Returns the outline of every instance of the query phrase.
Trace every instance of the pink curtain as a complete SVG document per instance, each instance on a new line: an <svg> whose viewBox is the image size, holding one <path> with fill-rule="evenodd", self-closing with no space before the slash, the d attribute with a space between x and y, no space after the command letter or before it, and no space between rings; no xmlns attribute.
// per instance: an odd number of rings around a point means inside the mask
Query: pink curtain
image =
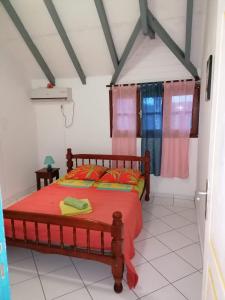
<svg viewBox="0 0 225 300"><path fill-rule="evenodd" d="M191 127L192 109L195 81L185 81L183 82L176 82L164 83L163 115L163 126L162 149L161 177L170 177L187 178L189 175L189 140Z"/></svg>
<svg viewBox="0 0 225 300"><path fill-rule="evenodd" d="M112 154L131 155L136 155L137 153L136 141L137 123L137 86L117 86L112 88L113 115L113 120L112 143Z"/></svg>

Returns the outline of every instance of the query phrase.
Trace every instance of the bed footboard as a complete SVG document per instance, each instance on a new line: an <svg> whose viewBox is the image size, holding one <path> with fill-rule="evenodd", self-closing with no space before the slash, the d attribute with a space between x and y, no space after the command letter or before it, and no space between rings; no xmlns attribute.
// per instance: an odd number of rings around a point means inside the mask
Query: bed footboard
<svg viewBox="0 0 225 300"><path fill-rule="evenodd" d="M73 217L67 217L56 215L16 211L5 209L3 211L5 222L10 222L6 226L10 226L11 232L10 236L6 235L6 244L19 247L27 248L41 252L58 254L75 257L98 261L112 266L112 272L115 282L114 287L115 293L119 293L123 290L122 282L124 266L124 258L122 250L123 240L123 229L122 216L121 212L114 212L112 216L113 220L111 225L105 223L89 220L81 219ZM76 234L78 229L84 229L86 233L86 247L81 248L76 245L78 243ZM91 231L96 231L100 233L100 249L92 249L90 239L91 235ZM55 225L59 227L60 237L60 242L56 243L52 241L51 230L51 225ZM72 236L73 243L68 245L64 241L64 227L68 227L72 228ZM45 225L47 232L47 241L41 241L40 239L39 224ZM105 249L105 233L110 233L112 238L110 251ZM28 224L34 223L35 233L33 239L28 239ZM23 230L23 238L17 236L16 229L16 224L17 220L21 222Z"/></svg>

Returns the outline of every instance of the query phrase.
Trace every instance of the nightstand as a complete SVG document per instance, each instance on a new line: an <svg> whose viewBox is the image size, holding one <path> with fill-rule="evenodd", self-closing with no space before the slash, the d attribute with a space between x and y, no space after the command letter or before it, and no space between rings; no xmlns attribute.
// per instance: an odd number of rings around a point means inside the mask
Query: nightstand
<svg viewBox="0 0 225 300"><path fill-rule="evenodd" d="M48 172L46 167L41 169L35 172L36 173L37 189L38 190L42 189L41 188L41 179L44 179L44 186L46 186L50 183L52 183L54 178L58 179L59 177L59 169L61 168L52 168L52 170Z"/></svg>

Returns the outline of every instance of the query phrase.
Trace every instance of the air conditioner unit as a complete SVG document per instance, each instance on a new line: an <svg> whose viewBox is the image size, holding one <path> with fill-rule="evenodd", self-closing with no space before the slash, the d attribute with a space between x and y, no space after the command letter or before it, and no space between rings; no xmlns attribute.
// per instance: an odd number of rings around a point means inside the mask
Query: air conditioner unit
<svg viewBox="0 0 225 300"><path fill-rule="evenodd" d="M40 88L36 88L31 90L31 95L30 99L32 100L49 101L59 101L57 100L66 101L72 101L72 88L67 88L55 87L51 88L41 87Z"/></svg>

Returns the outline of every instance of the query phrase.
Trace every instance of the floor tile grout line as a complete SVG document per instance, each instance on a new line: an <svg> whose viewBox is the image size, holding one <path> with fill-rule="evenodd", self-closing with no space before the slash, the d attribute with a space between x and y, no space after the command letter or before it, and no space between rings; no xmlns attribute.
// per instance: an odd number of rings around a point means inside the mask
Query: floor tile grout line
<svg viewBox="0 0 225 300"><path fill-rule="evenodd" d="M195 271L193 272L188 275L184 276L184 277L174 281L175 282L170 283L173 285L177 282L184 279L197 273L201 273L197 271ZM175 286L174 285L174 287L175 287Z"/></svg>
<svg viewBox="0 0 225 300"><path fill-rule="evenodd" d="M89 284L84 283L85 286L88 287L100 282L107 279L112 278L113 278L113 276L111 273L110 275L101 279L96 281ZM76 269L76 264L72 261L73 264L75 268L81 277L82 279L82 277L79 272L77 268Z"/></svg>
<svg viewBox="0 0 225 300"><path fill-rule="evenodd" d="M171 250L173 252L183 249L194 244L197 244L197 242L195 242L187 238L191 243L186 245L174 250L172 249L162 241L157 237L159 236L155 236L155 238L165 246Z"/></svg>
<svg viewBox="0 0 225 300"><path fill-rule="evenodd" d="M106 277L105 277L96 281L89 284L85 284L85 285L87 288L92 286L96 284L96 283L100 283L100 282L110 278L113 278L113 275L111 275Z"/></svg>
<svg viewBox="0 0 225 300"><path fill-rule="evenodd" d="M149 212L150 213L149 209L152 207L150 206L154 207L156 206L165 208L166 209L171 211L173 215L174 213L178 214L184 211L192 209L192 210L196 210L196 208L194 207L181 207L177 206L182 210L176 211L175 211L171 208L173 207L177 207L173 205L172 206L170 205L158 204L153 203L149 204L149 208L148 206L147 208L142 206L142 208L145 212Z"/></svg>
<svg viewBox="0 0 225 300"><path fill-rule="evenodd" d="M166 225L175 230L177 229L177 230L187 226L189 226L197 223L190 220L188 220L182 216L181 216L176 213L174 213L171 215L168 215L160 217L156 217L156 218L157 219L164 223ZM183 225L179 227L173 228L175 227L173 227L169 224L164 221L163 218L168 216L172 216L172 215L177 215L182 218L186 221L190 222L189 224ZM150 222L156 219L152 219L152 220L147 221L143 222L143 224L146 223Z"/></svg>
<svg viewBox="0 0 225 300"><path fill-rule="evenodd" d="M162 218L166 217L166 216L171 216L171 215L167 215L162 217L156 217L157 218L157 220L159 220L164 223L165 225L169 226L171 229L172 227L169 225L165 221L162 220ZM172 214L173 215L173 214ZM154 219L153 219L154 220ZM149 222L150 222L150 221Z"/></svg>
<svg viewBox="0 0 225 300"><path fill-rule="evenodd" d="M37 271L40 277L44 276L48 276L47 275L55 272L59 270L61 270L67 267L71 266L71 260L69 265L69 263L66 265L60 266L62 267L57 267L57 268L50 271L46 272L42 274L39 272L38 268L37 269L38 271ZM49 255L54 255L54 253L53 253ZM70 258L68 256L64 256L66 257ZM35 261L35 257L34 255L34 259Z"/></svg>
<svg viewBox="0 0 225 300"><path fill-rule="evenodd" d="M173 251L175 251L170 248L163 242L159 239L157 237L167 233L169 233L173 231L175 231L180 234L194 244L197 243L199 243L199 241L196 241L192 240L188 237L187 237L181 233L176 231L175 229L170 230L159 234L154 235L152 234L148 231L145 229L143 230L147 231L150 235L151 234L151 236L147 238L145 238L141 240L134 241L134 246L137 243L142 242L142 241L150 239L154 237L155 238L159 241L164 245ZM183 247L178 249L177 250L184 248ZM185 247L187 246L183 246Z"/></svg>
<svg viewBox="0 0 225 300"><path fill-rule="evenodd" d="M143 295L136 300L143 299L145 297L150 295L161 290L162 289L170 286L170 284L166 284L168 285L162 286L162 287L152 291L149 293Z"/></svg>
<svg viewBox="0 0 225 300"><path fill-rule="evenodd" d="M186 237L184 233L183 233L178 230L184 229L186 227L193 225L197 226L197 223L191 223L191 224L183 226L183 227L178 228L174 229L181 234ZM197 230L198 238L199 236L198 232ZM190 238L189 237L189 239L190 239Z"/></svg>
<svg viewBox="0 0 225 300"><path fill-rule="evenodd" d="M159 241L161 243L172 251L175 251L183 248L189 245L191 245L189 244L183 247L179 248L175 250L171 249L168 245L164 244L166 243L162 241L157 237L159 237L164 234L170 233L171 232L175 230L171 230L171 231L166 232L158 235L152 236ZM196 243L194 242L188 238L184 237L191 242L191 244L192 244Z"/></svg>
<svg viewBox="0 0 225 300"><path fill-rule="evenodd" d="M190 273L186 275L185 275L182 277L176 280L172 281L171 282L168 278L164 277L166 276L164 275L152 264L151 265L151 261L148 261L149 264L159 273L170 283L168 284L173 284L173 283L183 279L184 278L185 278L192 275L196 273L197 271L196 269Z"/></svg>
<svg viewBox="0 0 225 300"><path fill-rule="evenodd" d="M191 300L187 298L177 287L172 284L174 283L169 283L169 284L165 286L151 292L138 298L137 300L142 299L147 296L152 294L165 288L170 286L176 289L186 300ZM165 278L158 270L154 268L155 267L151 265L153 264L150 265L159 273L169 282L168 279ZM191 275L197 273L195 272L194 272L190 274L186 276L186 277L191 276ZM184 277L178 280L178 281L184 278L186 278Z"/></svg>
<svg viewBox="0 0 225 300"><path fill-rule="evenodd" d="M85 283L78 269L77 268L75 263L74 262L70 256L70 261L71 259L72 264L74 267L74 268L78 274L84 286L84 287L92 300L94 300L92 296Z"/></svg>
<svg viewBox="0 0 225 300"><path fill-rule="evenodd" d="M8 265L10 266L18 263L30 258L32 258L32 255L31 250L29 250L31 254L31 255L24 258L20 259L19 260L12 263L10 263L9 258L9 256L7 252ZM7 245L6 248L7 250Z"/></svg>
<svg viewBox="0 0 225 300"><path fill-rule="evenodd" d="M60 299L60 298L73 293L77 291L79 291L83 289L85 289L84 285L83 287L78 288L67 293L65 293L59 296L51 298L50 300L53 300Z"/></svg>
<svg viewBox="0 0 225 300"><path fill-rule="evenodd" d="M160 217L159 219L165 223L167 225L171 227L172 227L170 224L166 223L167 222L163 220L163 218L168 217L174 215L180 216L179 217L184 219L186 221L191 222L189 224L183 225L179 227L174 228L173 226L174 229L178 229L189 225L194 224L194 222L189 220L188 220L182 216L181 216L176 213L174 213L174 214L166 216Z"/></svg>
<svg viewBox="0 0 225 300"><path fill-rule="evenodd" d="M19 282L13 284L11 282L10 285L12 287L16 286L25 282L33 279L38 278L38 273L37 275L26 279Z"/></svg>
<svg viewBox="0 0 225 300"><path fill-rule="evenodd" d="M156 291L166 287L166 286L170 285L170 283L166 277L159 271L148 261L146 262L158 273L166 280L167 283L168 281L168 284L164 286L163 286L160 288L151 292L152 293ZM144 296L140 296L143 297L147 295L142 295Z"/></svg>
<svg viewBox="0 0 225 300"><path fill-rule="evenodd" d="M166 285L161 287L157 289L152 291L152 292L145 294L139 297L133 290L134 294L139 298L137 299L140 299L150 294L160 290L163 288L164 288L170 285L169 281L164 277L166 276L164 276L150 264L149 264L148 260L147 263L153 267L157 272L158 273L169 283L167 284ZM127 283L126 280L125 282Z"/></svg>
<svg viewBox="0 0 225 300"><path fill-rule="evenodd" d="M187 247L195 245L197 243L194 243L190 244L178 249L174 250L173 250L166 245L167 244L162 243L163 245L168 247L171 251L170 253L163 255L164 256L169 255L167 254L173 253L180 257L183 261L187 263L192 267L195 269L196 269L196 268L192 266L190 262L187 261L182 257L175 252L186 248L187 248ZM161 242L162 241L158 240L159 241Z"/></svg>
<svg viewBox="0 0 225 300"><path fill-rule="evenodd" d="M187 300L191 300L187 298L177 287L172 284L170 285L175 288L182 296L183 294L183 297Z"/></svg>
<svg viewBox="0 0 225 300"><path fill-rule="evenodd" d="M188 261L180 255L177 253L176 252L177 251L178 251L177 249L175 252L176 254L176 255L180 257L182 259L187 263L191 265L196 271L200 270L194 266ZM202 264L202 260L201 258L201 262ZM180 250L182 249L178 249ZM194 244L193 243L193 245L194 245ZM187 245L187 247L188 247L188 246Z"/></svg>
<svg viewBox="0 0 225 300"><path fill-rule="evenodd" d="M175 199L177 200L191 202L189 203L195 202L191 199L182 199L177 197L173 197L172 201L170 204L170 200L166 200L167 198L167 197L156 197L158 196L154 197L153 198L153 199L149 201L144 201L141 203L145 203L151 205L159 205L167 207L177 207L186 209L191 208L196 208L195 205L187 206L175 205ZM161 198L161 200L156 200L155 198ZM169 198L171 198L172 197L168 197ZM163 200L164 198L166 199L164 200ZM159 201L159 203L157 202Z"/></svg>
<svg viewBox="0 0 225 300"><path fill-rule="evenodd" d="M37 265L34 257L33 251L31 249L31 254L33 258L33 259L36 269L39 281L40 281L40 283L42 290L45 300L47 300L47 298L45 294L44 288L40 277L38 271Z"/></svg>
<svg viewBox="0 0 225 300"><path fill-rule="evenodd" d="M134 243L137 243L147 239L149 239L153 237L161 236L162 235L170 232L175 231L180 234L184 237L193 242L194 243L199 243L199 239L198 241L192 239L181 232L178 230L181 229L187 226L194 225L196 224L195 223L187 225L186 225L183 227L178 228L174 229L174 228L168 231L163 232L158 234L153 234L149 231L143 226L144 231L148 231L146 232L152 235L150 237L135 241L134 239Z"/></svg>
<svg viewBox="0 0 225 300"><path fill-rule="evenodd" d="M181 213L185 211L192 210L196 212L196 209L195 208L191 209L189 207L189 209L176 213L180 216L181 216L186 219L193 222L195 221L191 220L184 216L179 213Z"/></svg>
<svg viewBox="0 0 225 300"><path fill-rule="evenodd" d="M142 296L137 299L137 300L142 299L145 297L150 295L156 292L160 291L160 290L170 286L170 284L167 285L153 291Z"/></svg>
<svg viewBox="0 0 225 300"><path fill-rule="evenodd" d="M172 231L173 231L175 230L171 228L170 230L160 233L156 234L153 234L144 227L144 228L148 233L152 235L152 237L158 236L163 234L168 233Z"/></svg>
<svg viewBox="0 0 225 300"><path fill-rule="evenodd" d="M182 236L190 240L191 240L195 243L199 243L200 240L197 241L192 239L181 232L179 230L178 229L182 229L183 227L182 228L178 228L176 231L175 229L175 231L182 235L184 235ZM199 237L199 236L198 235L198 237Z"/></svg>
<svg viewBox="0 0 225 300"><path fill-rule="evenodd" d="M189 240L193 241L191 239L187 237L182 233L177 230L183 228L184 227L180 227L182 228L177 228L175 230L175 228L172 230L168 231L168 232L175 231L181 235ZM160 236L167 233L167 232L163 232L165 233L161 233L155 236ZM191 225L190 223L189 225Z"/></svg>
<svg viewBox="0 0 225 300"><path fill-rule="evenodd" d="M176 250L171 250L169 247L162 243L165 246L170 250L170 252L162 255L158 257L152 258L154 259L147 260L141 252L136 249L134 250L136 251L148 262L150 262L154 260L159 259L172 253L176 254L179 257L185 262L187 263L193 268L197 271L198 271L195 267L190 264L191 263L187 261L177 254L176 251L181 250L192 245L197 244L195 243L194 243L190 245L188 245ZM160 240L157 241L161 242Z"/></svg>
<svg viewBox="0 0 225 300"><path fill-rule="evenodd" d="M166 209L170 211L170 213L163 216L161 216L155 215L148 210L144 209L145 211L146 212L147 212L153 215L154 217L159 218L172 215L176 212L174 212L165 207L162 208Z"/></svg>
<svg viewBox="0 0 225 300"><path fill-rule="evenodd" d="M140 299L139 298L139 297L134 290L134 288L130 289L130 291L136 296L136 300ZM127 281L123 279L123 282L124 280L127 285L128 285ZM128 288L129 288L129 287L128 286Z"/></svg>

